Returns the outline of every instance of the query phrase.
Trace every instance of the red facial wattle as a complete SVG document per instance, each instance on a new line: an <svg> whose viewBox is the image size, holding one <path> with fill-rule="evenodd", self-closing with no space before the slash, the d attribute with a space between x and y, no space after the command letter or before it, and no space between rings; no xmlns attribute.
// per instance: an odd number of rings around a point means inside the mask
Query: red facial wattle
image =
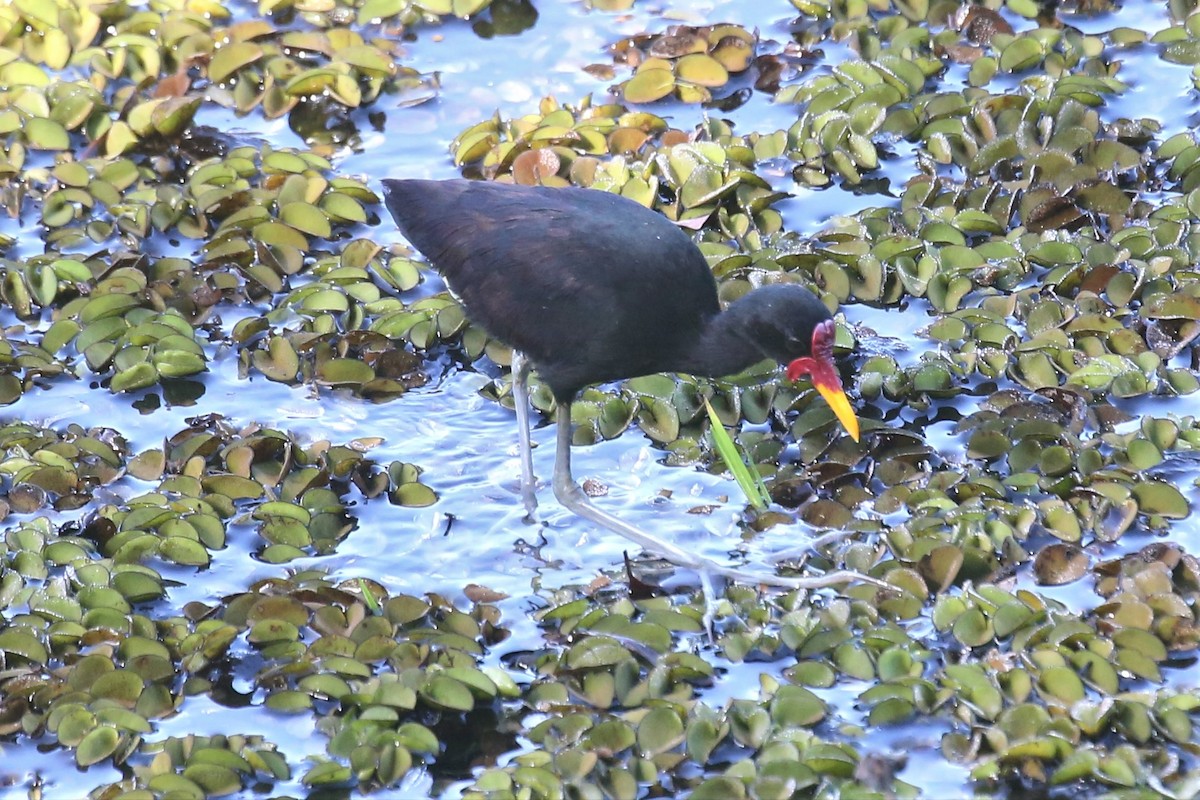
<svg viewBox="0 0 1200 800"><path fill-rule="evenodd" d="M858 442L860 434L858 421L843 389L839 374L833 359L833 350L836 328L834 320L826 320L815 327L812 334L811 355L795 359L787 365L786 377L793 382L806 374L810 376L814 386L829 405L852 439Z"/></svg>

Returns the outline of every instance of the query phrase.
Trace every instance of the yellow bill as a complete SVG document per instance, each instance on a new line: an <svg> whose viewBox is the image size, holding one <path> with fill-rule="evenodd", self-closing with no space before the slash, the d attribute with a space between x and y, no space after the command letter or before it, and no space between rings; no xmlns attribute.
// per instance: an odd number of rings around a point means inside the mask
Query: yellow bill
<svg viewBox="0 0 1200 800"><path fill-rule="evenodd" d="M841 386L831 386L823 382L814 381L814 386L830 407L850 437L856 442L860 440L860 432L859 423L847 396Z"/></svg>

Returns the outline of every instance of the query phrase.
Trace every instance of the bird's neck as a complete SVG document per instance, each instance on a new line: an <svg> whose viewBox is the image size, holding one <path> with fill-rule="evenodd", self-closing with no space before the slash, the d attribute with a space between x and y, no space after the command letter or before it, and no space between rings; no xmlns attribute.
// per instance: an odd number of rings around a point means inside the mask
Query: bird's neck
<svg viewBox="0 0 1200 800"><path fill-rule="evenodd" d="M720 377L735 374L767 357L755 340L750 329L752 321L752 308L742 297L730 304L726 309L710 318L700 336L685 358L688 365L678 371L711 377Z"/></svg>

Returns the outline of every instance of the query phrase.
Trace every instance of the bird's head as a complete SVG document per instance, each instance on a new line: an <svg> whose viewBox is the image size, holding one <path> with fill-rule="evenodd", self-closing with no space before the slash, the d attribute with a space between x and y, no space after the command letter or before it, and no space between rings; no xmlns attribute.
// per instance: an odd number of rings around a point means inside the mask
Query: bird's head
<svg viewBox="0 0 1200 800"><path fill-rule="evenodd" d="M847 432L855 441L859 441L859 424L844 390L833 356L836 325L829 311L817 296L800 285L780 283L763 286L746 295L752 320L747 329L764 354L785 365L788 379L794 381L805 375L809 375L814 386L831 408Z"/></svg>

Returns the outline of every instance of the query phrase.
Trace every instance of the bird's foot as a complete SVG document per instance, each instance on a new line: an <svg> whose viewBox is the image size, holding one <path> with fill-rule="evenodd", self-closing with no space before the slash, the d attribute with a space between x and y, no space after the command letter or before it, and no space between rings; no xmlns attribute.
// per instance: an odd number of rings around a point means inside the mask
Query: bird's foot
<svg viewBox="0 0 1200 800"><path fill-rule="evenodd" d="M526 512L524 520L530 523L539 523L537 512L538 505L534 488L522 485L522 498L524 507Z"/></svg>

